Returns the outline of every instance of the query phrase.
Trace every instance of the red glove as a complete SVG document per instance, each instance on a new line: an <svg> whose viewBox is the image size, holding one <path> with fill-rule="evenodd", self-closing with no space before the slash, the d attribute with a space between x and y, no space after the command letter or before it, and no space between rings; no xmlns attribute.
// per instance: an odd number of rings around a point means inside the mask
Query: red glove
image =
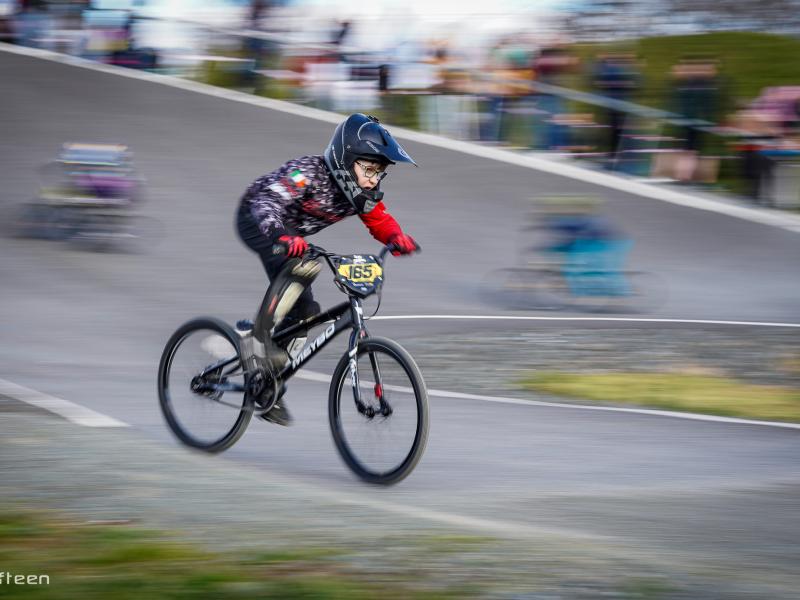
<svg viewBox="0 0 800 600"><path fill-rule="evenodd" d="M308 249L308 245L304 238L300 236L283 235L278 238L278 241L286 247L286 255L289 257L301 257Z"/></svg>
<svg viewBox="0 0 800 600"><path fill-rule="evenodd" d="M415 241L412 237L403 233L392 236L389 241L389 244L395 246L391 253L395 256L410 254L420 249L419 245Z"/></svg>

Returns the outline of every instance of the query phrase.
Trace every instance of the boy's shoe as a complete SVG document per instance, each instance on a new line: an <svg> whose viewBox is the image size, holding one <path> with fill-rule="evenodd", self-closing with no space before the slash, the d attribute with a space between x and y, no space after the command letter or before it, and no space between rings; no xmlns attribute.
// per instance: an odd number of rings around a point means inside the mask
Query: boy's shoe
<svg viewBox="0 0 800 600"><path fill-rule="evenodd" d="M273 406L268 412L258 415L260 419L284 426L289 426L293 420L287 408L283 396L288 388L284 382L278 391L278 399ZM265 390L261 398L258 402L261 406L268 405L271 399L271 390Z"/></svg>
<svg viewBox="0 0 800 600"><path fill-rule="evenodd" d="M288 426L292 424L293 419L286 406L284 398L280 398L275 404L271 410L259 417L264 420L282 426Z"/></svg>

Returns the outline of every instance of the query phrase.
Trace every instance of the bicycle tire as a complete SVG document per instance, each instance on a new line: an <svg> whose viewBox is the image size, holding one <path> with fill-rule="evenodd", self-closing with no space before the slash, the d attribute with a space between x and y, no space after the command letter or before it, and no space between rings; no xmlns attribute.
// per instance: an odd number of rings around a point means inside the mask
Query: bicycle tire
<svg viewBox="0 0 800 600"><path fill-rule="evenodd" d="M239 365L241 354L239 337L231 327L219 319L208 317L203 317L189 321L176 330L167 343L161 357L158 376L158 391L160 407L170 429L179 440L188 446L210 453L221 452L233 445L245 431L252 416L253 402L249 395L243 392L238 414L235 418L231 415L230 426L222 424L222 435L199 436L188 427L186 421L179 413L175 396L179 391L176 386L185 384L185 391L180 395L189 397L190 413L215 405L233 413L234 409L218 402L225 392L213 392L219 395L214 399L212 395L193 392L190 388L193 374L199 374L201 370L224 357L215 355L210 351L210 359L193 361L188 366L180 365L182 371L176 375L173 383L173 373L177 353L186 340L194 334L205 332L209 334L201 343L201 349L206 340L213 340L209 345L218 344L215 351L219 352L223 340L229 345L221 351L228 351L231 359L234 351ZM241 374L244 389L248 388L245 374ZM238 400L232 403L239 405ZM232 363L235 369L237 363Z"/></svg>
<svg viewBox="0 0 800 600"><path fill-rule="evenodd" d="M585 312L612 314L645 314L653 312L665 302L667 296L665 284L659 277L652 273L645 271L629 271L619 273L626 289L625 293L616 295L612 294L601 294L594 297L590 296L574 296L572 308Z"/></svg>
<svg viewBox="0 0 800 600"><path fill-rule="evenodd" d="M562 277L558 271L551 269L534 269L526 267L510 267L496 270L487 276L483 288L483 296L488 303L510 310L532 310L555 311L565 309L569 304L569 292Z"/></svg>
<svg viewBox="0 0 800 600"><path fill-rule="evenodd" d="M374 484L387 485L399 482L411 473L423 455L427 441L429 426L429 411L426 387L420 371L411 355L396 342L383 338L369 338L359 342L356 360L367 355L377 358L381 373L384 393L391 392L390 401L394 403L394 412L386 417L377 416L369 419L357 412L354 401L349 409L344 410L343 399L352 400L352 389L346 385L350 368L350 355L346 354L342 356L333 374L329 395L329 422L334 442L340 455L348 467L363 481ZM399 459L386 468L372 465L356 451L353 437L348 435L344 422L353 420L371 428L369 435L374 436L389 431L396 422L400 424L405 420L406 409L411 403L407 401L400 405L401 398L407 398L413 394L416 413L413 437L407 451L403 450ZM367 378L363 368L359 368L359 382L362 390L364 385L375 384ZM404 376L411 387L394 385ZM401 367L399 371L392 370L397 366ZM362 394L362 400L368 395Z"/></svg>

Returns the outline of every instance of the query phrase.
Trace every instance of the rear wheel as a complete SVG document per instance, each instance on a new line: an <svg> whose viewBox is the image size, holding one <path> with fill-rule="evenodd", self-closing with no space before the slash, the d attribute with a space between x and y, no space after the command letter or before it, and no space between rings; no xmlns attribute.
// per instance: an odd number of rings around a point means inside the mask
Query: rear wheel
<svg viewBox="0 0 800 600"><path fill-rule="evenodd" d="M222 321L211 318L198 318L183 325L172 335L163 352L158 373L158 390L161 409L172 432L186 445L209 452L220 452L234 444L244 432L252 415L252 402L245 392L247 381L241 365L239 338L233 329Z"/></svg>
<svg viewBox="0 0 800 600"><path fill-rule="evenodd" d="M484 295L489 303L511 310L560 310L566 308L570 302L570 294L562 275L557 269L516 267L512 268L499 269L489 274L484 285Z"/></svg>
<svg viewBox="0 0 800 600"><path fill-rule="evenodd" d="M334 441L343 460L356 475L367 482L386 485L396 483L410 474L421 458L427 441L429 418L427 394L422 376L411 355L395 342L381 338L369 338L359 342L356 356L360 395L365 411L359 411L355 401L350 373L350 357L346 353L339 362L333 375L329 397L329 420Z"/></svg>

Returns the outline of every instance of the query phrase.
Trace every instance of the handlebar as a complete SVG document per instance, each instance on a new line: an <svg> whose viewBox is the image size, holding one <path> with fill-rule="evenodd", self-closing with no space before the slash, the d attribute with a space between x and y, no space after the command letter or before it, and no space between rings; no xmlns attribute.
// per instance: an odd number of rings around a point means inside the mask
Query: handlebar
<svg viewBox="0 0 800 600"><path fill-rule="evenodd" d="M331 259L339 257L340 255L326 250L320 246L308 242L308 247L303 258L314 259L321 257L325 259L332 271L337 271ZM379 263L382 264L387 253L399 250L395 244L388 244L383 246L378 256ZM282 254L286 252L285 248L279 249L280 244L275 244L275 254ZM415 247L416 251L421 251L421 246L415 242Z"/></svg>
<svg viewBox="0 0 800 600"><path fill-rule="evenodd" d="M341 255L331 252L329 252L320 246L308 242L308 249L305 256L312 259L322 257L329 261L331 258L341 256ZM387 244L382 247L378 257L380 262L382 263L387 253L397 250L396 244ZM416 251L421 251L421 246L415 241Z"/></svg>

